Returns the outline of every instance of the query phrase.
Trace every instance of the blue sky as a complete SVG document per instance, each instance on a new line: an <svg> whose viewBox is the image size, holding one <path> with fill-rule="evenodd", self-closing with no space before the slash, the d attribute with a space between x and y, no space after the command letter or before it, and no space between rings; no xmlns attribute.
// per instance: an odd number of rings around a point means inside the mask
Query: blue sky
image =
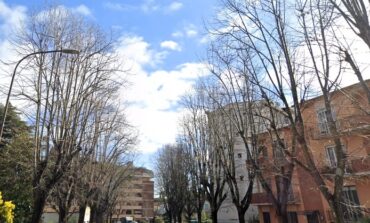
<svg viewBox="0 0 370 223"><path fill-rule="evenodd" d="M89 19L98 24L104 29L108 31L113 30L116 36L127 34L141 36L149 43L153 49L157 50L161 48L161 42L170 40L178 43L182 51L174 50L169 57L155 68L172 69L182 63L197 60L201 57L204 44L201 43L201 39L205 31L203 22L208 20L214 11L215 5L215 1L209 0L194 1L188 0L110 0L106 1L100 0L80 0L70 1L64 1L55 1L59 4L83 14ZM12 1L2 1L10 7L21 6L27 7L27 11L32 11L42 8L45 1L10 0Z"/></svg>
<svg viewBox="0 0 370 223"><path fill-rule="evenodd" d="M123 90L119 99L129 105L126 110L129 121L139 130L139 142L136 148L141 154L135 164L153 167L154 152L166 143L171 143L175 141L178 128L178 122L182 114L182 109L178 104L179 99L192 85L197 77L207 75L207 65L203 60L209 39L203 26L216 15L218 1L213 0L109 0L105 1L91 0L59 0L58 4L92 21L108 32L113 30L117 43L114 50L130 72L129 79L131 87ZM29 18L27 13L43 9L44 0L37 1L27 0L0 0L0 61L18 61L19 57L15 53L9 40L12 35L12 31ZM359 42L353 50L359 51L366 50L359 54L358 62L368 68L368 48ZM0 89L6 89L9 79L4 71L11 72L13 67L2 66L0 70ZM346 85L357 82L353 75L344 75L342 81ZM354 33L350 30L341 29L347 39ZM4 102L4 95L0 92L0 99ZM365 72L367 79L370 72Z"/></svg>
<svg viewBox="0 0 370 223"><path fill-rule="evenodd" d="M206 64L200 59L204 58L208 38L204 27L205 23L211 19L216 9L216 1L208 0L193 1L189 0L110 0L106 1L90 0L57 1L57 4L85 17L95 23L108 32L112 31L117 41L115 50L130 70L129 80L132 84L130 88L122 91L120 100L130 105L126 110L130 121L139 131L139 143L136 147L141 154L137 161L137 165L142 165L153 168L153 153L164 144L174 142L178 127L177 122L181 116L182 109L178 105L178 100L192 85L197 77L207 74ZM10 31L28 19L28 13L42 9L45 1L15 0L0 0L0 61L15 61L19 59L12 49L9 39L12 35ZM7 83L6 76L0 74L0 82Z"/></svg>

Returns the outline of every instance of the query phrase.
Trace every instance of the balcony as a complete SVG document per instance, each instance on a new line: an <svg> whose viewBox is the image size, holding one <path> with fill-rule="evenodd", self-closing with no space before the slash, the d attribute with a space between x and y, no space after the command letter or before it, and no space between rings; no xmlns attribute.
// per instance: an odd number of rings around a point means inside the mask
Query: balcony
<svg viewBox="0 0 370 223"><path fill-rule="evenodd" d="M271 199L267 194L268 193L254 193L252 196L252 202L250 203L257 205L268 204L272 204L272 200Z"/></svg>
<svg viewBox="0 0 370 223"><path fill-rule="evenodd" d="M370 157L367 157L363 158L350 160L351 164L351 169L354 174L358 173L369 172L370 170Z"/></svg>
<svg viewBox="0 0 370 223"><path fill-rule="evenodd" d="M346 169L345 170L345 174L348 176L354 176L356 175L361 176L365 174L366 175L370 175L370 157L363 157L365 158L352 159L347 161ZM333 167L326 165L324 165L319 169L321 173L328 176L333 175L335 174L336 168L337 167Z"/></svg>
<svg viewBox="0 0 370 223"><path fill-rule="evenodd" d="M270 205L272 204L272 200L268 195L267 193L254 193L252 196L252 201L251 203L255 205ZM299 193L290 193L292 194L288 194L288 204L295 204L300 202L300 198L298 194Z"/></svg>
<svg viewBox="0 0 370 223"><path fill-rule="evenodd" d="M369 134L370 132L370 116L366 115L354 115L345 117L339 119L339 124L341 132L341 133L346 134L346 133L365 134Z"/></svg>
<svg viewBox="0 0 370 223"><path fill-rule="evenodd" d="M352 115L350 116L340 117L336 120L336 124L339 132L343 135L370 134L370 116L366 115ZM317 140L326 138L331 137L331 135L329 131L327 126L324 128L322 123L320 128L318 123L312 125L306 126L306 130L310 137Z"/></svg>

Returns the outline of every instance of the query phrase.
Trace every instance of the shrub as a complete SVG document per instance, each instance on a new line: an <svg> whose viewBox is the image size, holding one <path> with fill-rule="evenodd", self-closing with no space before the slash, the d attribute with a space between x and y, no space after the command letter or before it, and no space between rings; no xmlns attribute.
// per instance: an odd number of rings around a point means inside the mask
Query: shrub
<svg viewBox="0 0 370 223"><path fill-rule="evenodd" d="M4 220L7 223L13 223L14 215L13 210L15 209L15 205L10 201L3 201L1 191L0 193L0 219Z"/></svg>

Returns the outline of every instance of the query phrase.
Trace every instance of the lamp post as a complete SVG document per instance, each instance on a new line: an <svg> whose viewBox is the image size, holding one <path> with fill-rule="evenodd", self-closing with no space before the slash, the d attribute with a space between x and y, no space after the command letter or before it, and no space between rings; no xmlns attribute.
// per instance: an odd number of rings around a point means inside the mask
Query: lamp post
<svg viewBox="0 0 370 223"><path fill-rule="evenodd" d="M4 107L3 118L1 125L0 134L0 144L2 141L2 139L4 127L6 119L7 112L9 105L9 101L13 85L16 73L16 71L20 63L27 58L34 55L39 54L43 54L54 53L59 52L69 54L79 54L79 52L78 50L70 49L57 49L59 50L40 51L31 53L23 57L23 58L18 61L13 71L13 72L9 89L7 96L6 102Z"/></svg>

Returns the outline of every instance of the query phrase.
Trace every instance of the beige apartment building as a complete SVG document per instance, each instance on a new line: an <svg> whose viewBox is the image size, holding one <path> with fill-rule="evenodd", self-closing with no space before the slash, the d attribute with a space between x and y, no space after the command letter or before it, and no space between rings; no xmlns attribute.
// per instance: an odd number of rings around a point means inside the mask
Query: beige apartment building
<svg viewBox="0 0 370 223"><path fill-rule="evenodd" d="M120 189L117 200L115 208L112 213L111 222L116 223L121 223L125 222L125 219L131 220L138 222L152 222L154 218L154 189L153 172L145 168L140 168L132 166L133 172L131 177ZM47 223L51 223L58 222L58 213L54 210L52 206L47 205L44 210L43 218L43 222ZM74 204L70 211L71 216L68 222L77 222L78 218L78 208L77 204Z"/></svg>

